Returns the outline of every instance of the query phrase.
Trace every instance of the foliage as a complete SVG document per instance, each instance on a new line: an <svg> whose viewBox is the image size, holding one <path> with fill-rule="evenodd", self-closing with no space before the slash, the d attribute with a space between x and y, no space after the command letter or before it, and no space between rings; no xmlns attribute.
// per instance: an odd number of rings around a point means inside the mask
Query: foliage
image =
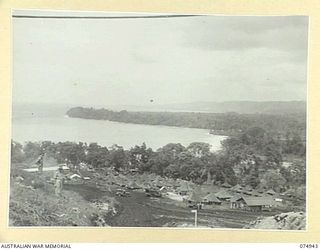
<svg viewBox="0 0 320 250"><path fill-rule="evenodd" d="M105 109L96 109L90 108L76 107L68 110L67 114L69 117L73 117L86 119L107 120L128 123L174 126L196 128L208 129L212 130L214 134L235 135L247 130L250 128L262 128L260 129L253 129L252 134L248 134L248 141L252 136L257 139L263 140L263 134L261 134L261 129L269 131L281 138L288 134L295 133L302 138L305 138L305 128L306 118L305 113L271 114L264 114L260 113L250 114L239 114L234 112L224 113L210 113L188 112L129 112L125 110L118 112Z"/></svg>
<svg viewBox="0 0 320 250"><path fill-rule="evenodd" d="M24 160L25 156L24 158L23 146L19 143L12 141L11 142L11 161L14 163L20 163Z"/></svg>
<svg viewBox="0 0 320 250"><path fill-rule="evenodd" d="M215 152L210 151L210 145L206 143L194 142L186 147L178 143L170 143L154 151L144 143L140 146L136 146L128 150L118 145L107 148L94 143L88 145L84 143L64 142L55 143L47 141L35 143L30 141L24 145L12 142L12 163L36 158L43 152L54 157L59 162L65 162L75 165L82 163L92 166L95 170L104 171L110 168L119 171L127 171L131 169L141 172L146 172L169 177L190 180L196 183L228 183L233 185L238 183L254 187L263 186L277 190L282 190L286 188L305 186L305 158L300 156L303 152L301 141L298 136L288 137L288 141L282 142L271 132L259 127L251 127L245 131L230 137L222 142L222 150ZM283 157L289 154L285 152L297 153L301 160L293 162L288 168L283 167Z"/></svg>

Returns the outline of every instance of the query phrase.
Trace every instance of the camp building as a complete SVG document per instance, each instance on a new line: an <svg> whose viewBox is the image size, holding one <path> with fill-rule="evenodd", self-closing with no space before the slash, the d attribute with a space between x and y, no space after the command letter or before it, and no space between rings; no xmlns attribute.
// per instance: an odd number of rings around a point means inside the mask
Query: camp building
<svg viewBox="0 0 320 250"><path fill-rule="evenodd" d="M235 196L230 199L230 207L233 209L243 209L252 211L257 212L255 211L270 210L274 203L273 199L272 199L268 197L255 197L239 196Z"/></svg>
<svg viewBox="0 0 320 250"><path fill-rule="evenodd" d="M222 202L212 193L210 194L209 194L202 199L202 203L207 205L211 205L213 204L217 205L221 205Z"/></svg>
<svg viewBox="0 0 320 250"><path fill-rule="evenodd" d="M229 192L226 190L222 190L218 192L214 195L221 200L225 200L226 201L230 200L230 199L233 195Z"/></svg>

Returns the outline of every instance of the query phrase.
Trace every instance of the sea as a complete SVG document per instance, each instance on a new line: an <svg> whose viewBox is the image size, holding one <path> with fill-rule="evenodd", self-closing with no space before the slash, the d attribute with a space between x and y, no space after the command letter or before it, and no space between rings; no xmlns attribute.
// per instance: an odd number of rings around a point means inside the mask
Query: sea
<svg viewBox="0 0 320 250"><path fill-rule="evenodd" d="M205 129L187 128L168 126L146 125L116 122L104 120L93 120L77 118L71 118L65 115L70 107L61 105L47 104L18 104L13 106L12 115L12 140L23 144L29 141L35 142L42 141L65 142L67 141L76 142L97 143L102 146L110 147L115 144L121 146L125 149L129 149L135 146L143 143L155 150L164 146L169 143L180 143L186 147L193 142L202 142L211 144L211 151L216 151L221 149L221 141L227 138L224 136L211 134Z"/></svg>

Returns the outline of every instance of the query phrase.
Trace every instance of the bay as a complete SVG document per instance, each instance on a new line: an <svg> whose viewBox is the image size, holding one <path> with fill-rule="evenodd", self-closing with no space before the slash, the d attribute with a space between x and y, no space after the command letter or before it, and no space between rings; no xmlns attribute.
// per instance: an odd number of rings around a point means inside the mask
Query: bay
<svg viewBox="0 0 320 250"><path fill-rule="evenodd" d="M94 142L107 147L116 144L128 149L137 145L141 145L144 141L147 146L155 150L169 143L180 143L186 147L193 142L201 142L210 143L212 152L221 149L221 142L226 136L215 135L209 134L208 130L204 129L186 128L166 126L161 126L134 124L115 122L103 120L89 120L77 118L70 118L64 115L66 112L48 112L42 111L37 113L33 108L32 112L26 108L23 111L14 109L12 123L12 140L22 143L29 141L43 141L47 140L55 142L64 142L66 141L91 143Z"/></svg>

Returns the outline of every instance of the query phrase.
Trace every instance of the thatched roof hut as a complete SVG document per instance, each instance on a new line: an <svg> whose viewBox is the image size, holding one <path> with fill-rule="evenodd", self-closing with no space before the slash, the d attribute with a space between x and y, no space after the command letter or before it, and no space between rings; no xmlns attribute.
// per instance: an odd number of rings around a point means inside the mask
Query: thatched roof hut
<svg viewBox="0 0 320 250"><path fill-rule="evenodd" d="M130 189L140 189L140 187L141 186L137 185L137 183L131 180L131 181L128 182L127 187Z"/></svg>
<svg viewBox="0 0 320 250"><path fill-rule="evenodd" d="M182 181L181 180L180 185L177 189L178 193L181 195L185 195L190 192L192 191L192 189L187 181Z"/></svg>
<svg viewBox="0 0 320 250"><path fill-rule="evenodd" d="M242 187L240 184L237 184L230 189L231 190L236 192L240 191L238 192L241 192L243 188Z"/></svg>
<svg viewBox="0 0 320 250"><path fill-rule="evenodd" d="M228 183L226 182L221 185L221 186L225 188L231 188L232 186Z"/></svg>
<svg viewBox="0 0 320 250"><path fill-rule="evenodd" d="M274 190L270 189L266 192L266 194L271 195L272 195L272 196L276 194L276 192Z"/></svg>
<svg viewBox="0 0 320 250"><path fill-rule="evenodd" d="M202 202L206 204L221 204L221 201L212 193L210 194L209 194L202 199Z"/></svg>
<svg viewBox="0 0 320 250"><path fill-rule="evenodd" d="M202 201L201 192L198 190L193 190L192 192L187 199L188 202L196 203L200 203Z"/></svg>
<svg viewBox="0 0 320 250"><path fill-rule="evenodd" d="M263 195L256 190L253 190L251 193L251 195L256 197L260 197Z"/></svg>
<svg viewBox="0 0 320 250"><path fill-rule="evenodd" d="M253 190L252 186L248 185L246 185L244 189L247 191L253 191Z"/></svg>
<svg viewBox="0 0 320 250"><path fill-rule="evenodd" d="M231 198L233 196L229 191L225 190L223 190L219 191L219 192L215 194L217 198L221 199L222 200L227 200Z"/></svg>
<svg viewBox="0 0 320 250"><path fill-rule="evenodd" d="M233 203L231 202L235 202L242 198L242 195L236 194L230 198L230 202Z"/></svg>

